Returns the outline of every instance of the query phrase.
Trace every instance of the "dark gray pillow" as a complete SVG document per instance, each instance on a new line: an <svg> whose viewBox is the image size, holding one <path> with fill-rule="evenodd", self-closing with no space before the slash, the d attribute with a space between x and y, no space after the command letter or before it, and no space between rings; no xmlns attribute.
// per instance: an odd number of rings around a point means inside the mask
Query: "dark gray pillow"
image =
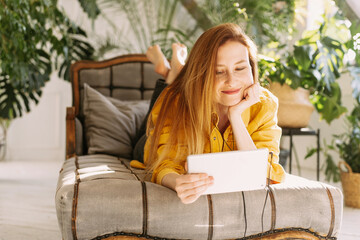
<svg viewBox="0 0 360 240"><path fill-rule="evenodd" d="M106 97L88 85L84 83L84 94L83 107L84 113L85 131L88 149L88 154L100 153L113 155L129 159L131 159L136 134L149 108L149 100L123 101L117 99Z"/></svg>

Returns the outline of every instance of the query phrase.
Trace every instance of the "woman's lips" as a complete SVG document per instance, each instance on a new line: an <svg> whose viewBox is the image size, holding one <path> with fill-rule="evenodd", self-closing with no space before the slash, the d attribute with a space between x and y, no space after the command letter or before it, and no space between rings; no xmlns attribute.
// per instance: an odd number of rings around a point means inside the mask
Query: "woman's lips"
<svg viewBox="0 0 360 240"><path fill-rule="evenodd" d="M231 95L239 93L240 89L236 89L234 90L230 90L222 91L222 93L226 94Z"/></svg>

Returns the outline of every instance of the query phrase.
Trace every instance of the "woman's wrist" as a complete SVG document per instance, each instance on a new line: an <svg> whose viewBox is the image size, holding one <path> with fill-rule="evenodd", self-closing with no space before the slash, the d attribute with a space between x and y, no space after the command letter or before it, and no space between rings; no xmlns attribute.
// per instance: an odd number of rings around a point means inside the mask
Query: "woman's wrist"
<svg viewBox="0 0 360 240"><path fill-rule="evenodd" d="M161 185L169 188L173 190L175 190L176 183L176 179L182 175L175 173L169 173L164 176L163 177L161 181Z"/></svg>
<svg viewBox="0 0 360 240"><path fill-rule="evenodd" d="M241 117L242 113L247 109L245 107L244 110L242 106L238 106L234 105L236 106L230 106L228 110L228 117L231 122L236 121L238 119L242 119Z"/></svg>
<svg viewBox="0 0 360 240"><path fill-rule="evenodd" d="M238 150L253 150L257 149L250 135L242 118L240 113L240 115L228 117L232 127L233 133L236 143Z"/></svg>
<svg viewBox="0 0 360 240"><path fill-rule="evenodd" d="M238 126L242 127L246 129L245 123L243 121L242 117L242 113L243 111L230 112L229 110L229 114L228 117L230 122L232 126Z"/></svg>

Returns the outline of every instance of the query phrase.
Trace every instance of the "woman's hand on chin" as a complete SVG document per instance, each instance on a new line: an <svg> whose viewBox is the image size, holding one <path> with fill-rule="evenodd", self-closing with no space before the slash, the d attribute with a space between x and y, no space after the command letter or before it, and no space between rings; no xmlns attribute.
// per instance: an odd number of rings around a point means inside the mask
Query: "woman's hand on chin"
<svg viewBox="0 0 360 240"><path fill-rule="evenodd" d="M259 85L258 83L254 83L244 90L244 96L242 100L237 104L229 107L229 112L228 110L229 117L230 121L232 116L238 118L239 114L241 115L245 110L260 101L259 91L260 91Z"/></svg>
<svg viewBox="0 0 360 240"><path fill-rule="evenodd" d="M176 191L178 196L183 203L185 204L189 204L195 202L208 187L212 185L214 180L212 176L209 176L205 173L197 173L195 174L191 174L179 175L176 179L175 191Z"/></svg>

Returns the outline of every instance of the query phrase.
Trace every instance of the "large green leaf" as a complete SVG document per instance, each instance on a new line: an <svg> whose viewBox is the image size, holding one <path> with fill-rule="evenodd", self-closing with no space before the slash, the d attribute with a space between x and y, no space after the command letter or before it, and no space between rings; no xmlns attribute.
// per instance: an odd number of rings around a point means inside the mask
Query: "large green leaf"
<svg viewBox="0 0 360 240"><path fill-rule="evenodd" d="M94 48L87 42L80 39L78 39L76 35L71 35L70 38L65 57L64 57L59 69L58 75L66 80L70 80L70 70L71 64L75 62L75 61L92 59L94 52Z"/></svg>
<svg viewBox="0 0 360 240"><path fill-rule="evenodd" d="M100 13L100 10L96 2L96 0L79 0L79 2L82 8L87 14L90 19L95 20Z"/></svg>
<svg viewBox="0 0 360 240"><path fill-rule="evenodd" d="M26 88L22 88L18 89L13 87L10 81L6 77L2 77L0 81L1 92L0 97L0 118L7 119L12 119L18 117L22 115L24 111L23 106L25 106L25 111L30 111L29 98L38 103L39 98L41 95L41 90L28 92Z"/></svg>
<svg viewBox="0 0 360 240"><path fill-rule="evenodd" d="M325 87L322 89L318 89L315 94L311 96L310 100L320 115L320 117L330 124L333 119L339 118L342 114L346 112L347 110L346 108L342 106L341 101L341 90L337 82L333 82L330 86L330 90Z"/></svg>
<svg viewBox="0 0 360 240"><path fill-rule="evenodd" d="M338 182L340 181L340 175L338 166L335 163L331 155L327 155L325 161L325 169L326 181L331 182L329 181Z"/></svg>
<svg viewBox="0 0 360 240"><path fill-rule="evenodd" d="M294 57L297 62L298 66L299 66L300 70L307 71L309 68L312 62L313 49L308 45L305 45L301 46L294 46Z"/></svg>
<svg viewBox="0 0 360 240"><path fill-rule="evenodd" d="M344 52L341 43L336 40L329 37L325 37L320 39L320 40L316 42L317 46L318 53L316 57L316 61L317 67L320 71L322 75L323 80L325 83L328 90L332 89L331 88L331 84L340 76L339 72L339 68L340 68L342 64L342 60Z"/></svg>

